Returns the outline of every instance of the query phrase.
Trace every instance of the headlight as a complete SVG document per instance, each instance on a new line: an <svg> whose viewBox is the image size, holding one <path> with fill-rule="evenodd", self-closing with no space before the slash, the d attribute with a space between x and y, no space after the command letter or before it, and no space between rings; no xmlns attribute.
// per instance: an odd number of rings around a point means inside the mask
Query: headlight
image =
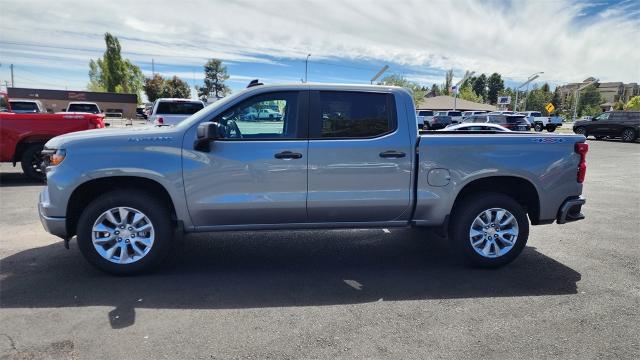
<svg viewBox="0 0 640 360"><path fill-rule="evenodd" d="M56 166L63 162L66 156L66 150L62 149L44 149L42 152L43 160L43 164L45 167L52 166Z"/></svg>

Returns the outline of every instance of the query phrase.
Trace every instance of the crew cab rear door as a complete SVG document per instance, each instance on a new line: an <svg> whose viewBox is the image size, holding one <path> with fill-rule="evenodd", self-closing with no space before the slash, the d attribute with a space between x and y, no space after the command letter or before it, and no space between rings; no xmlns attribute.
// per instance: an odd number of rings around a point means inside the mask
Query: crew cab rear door
<svg viewBox="0 0 640 360"><path fill-rule="evenodd" d="M397 109L403 107L397 105L393 94L381 92L329 91L311 91L310 101L308 165L308 188L307 211L310 222L334 222L338 223L361 222L385 222L399 219L409 213L414 139L410 137L405 114L399 118Z"/></svg>

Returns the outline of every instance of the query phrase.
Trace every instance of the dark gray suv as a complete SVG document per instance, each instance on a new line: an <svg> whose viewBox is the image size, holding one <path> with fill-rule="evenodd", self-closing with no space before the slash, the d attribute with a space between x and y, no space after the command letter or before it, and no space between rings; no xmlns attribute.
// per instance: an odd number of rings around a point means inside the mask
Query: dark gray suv
<svg viewBox="0 0 640 360"><path fill-rule="evenodd" d="M606 137L613 138L620 138L626 142L630 142L634 141L639 137L640 129L640 112L636 111L613 111L603 113L590 120L580 120L575 122L573 126L573 131L577 134L581 134L587 136L593 136L597 139L602 139Z"/></svg>

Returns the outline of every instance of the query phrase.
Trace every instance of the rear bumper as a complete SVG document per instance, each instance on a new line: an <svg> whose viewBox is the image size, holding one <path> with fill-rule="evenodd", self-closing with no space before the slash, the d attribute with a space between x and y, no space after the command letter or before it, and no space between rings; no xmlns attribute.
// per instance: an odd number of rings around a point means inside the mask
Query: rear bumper
<svg viewBox="0 0 640 360"><path fill-rule="evenodd" d="M581 220L585 218L581 211L581 207L585 204L586 200L584 197L581 196L576 198L570 198L564 201L559 210L556 220L558 224L562 224L576 221Z"/></svg>

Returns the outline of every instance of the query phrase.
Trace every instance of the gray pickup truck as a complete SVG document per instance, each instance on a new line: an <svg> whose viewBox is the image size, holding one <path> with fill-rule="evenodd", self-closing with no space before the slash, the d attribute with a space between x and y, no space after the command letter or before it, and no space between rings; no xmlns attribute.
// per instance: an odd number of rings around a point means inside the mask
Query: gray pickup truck
<svg viewBox="0 0 640 360"><path fill-rule="evenodd" d="M500 267L517 257L527 242L530 225L570 222L584 218L580 210L585 201L581 195L586 168L585 157L588 148L584 136L506 132L418 132L411 94L395 86L294 85L256 86L220 100L173 126L86 131L59 136L47 142L44 149L47 184L39 198L39 212L45 230L68 241L76 234L79 248L89 262L110 273L127 274L153 268L170 252L174 238L185 233L236 230L351 228L434 227L444 231L465 261L483 267ZM248 120L245 114L267 108L282 114L280 119Z"/></svg>

